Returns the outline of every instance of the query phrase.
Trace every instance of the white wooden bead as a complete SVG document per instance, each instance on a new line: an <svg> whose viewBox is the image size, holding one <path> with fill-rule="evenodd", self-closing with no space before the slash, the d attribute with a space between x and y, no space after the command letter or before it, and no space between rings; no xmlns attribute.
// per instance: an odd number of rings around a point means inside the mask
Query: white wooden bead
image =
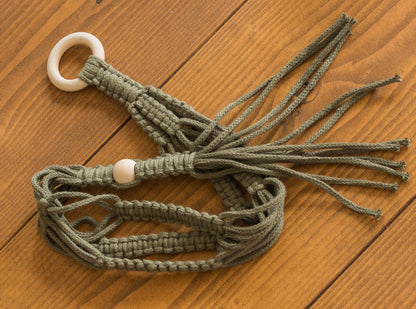
<svg viewBox="0 0 416 309"><path fill-rule="evenodd" d="M131 182L135 179L135 173L134 169L135 165L135 161L130 159L123 159L119 161L113 166L113 177L116 182L120 184L123 184Z"/></svg>

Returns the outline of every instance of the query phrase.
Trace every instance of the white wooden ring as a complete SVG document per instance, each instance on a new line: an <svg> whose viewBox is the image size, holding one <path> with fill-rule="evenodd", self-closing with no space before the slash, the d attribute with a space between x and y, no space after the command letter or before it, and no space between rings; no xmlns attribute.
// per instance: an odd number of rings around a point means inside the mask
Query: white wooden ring
<svg viewBox="0 0 416 309"><path fill-rule="evenodd" d="M63 54L71 47L78 45L84 45L89 47L94 55L104 60L105 56L104 48L100 41L93 35L85 32L77 32L66 36L57 43L52 50L49 56L47 64L47 70L50 81L58 88L65 91L71 92L80 90L88 86L88 84L78 78L72 79L66 79L62 77L59 71L59 63Z"/></svg>

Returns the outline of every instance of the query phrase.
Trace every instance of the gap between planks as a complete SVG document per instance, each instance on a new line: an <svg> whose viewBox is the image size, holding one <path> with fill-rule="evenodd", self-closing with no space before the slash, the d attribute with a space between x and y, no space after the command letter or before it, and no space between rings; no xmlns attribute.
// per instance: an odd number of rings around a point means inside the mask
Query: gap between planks
<svg viewBox="0 0 416 309"><path fill-rule="evenodd" d="M416 199L416 194L411 197L397 213L396 215L392 217L384 227L359 251L357 255L352 258L346 265L318 294L305 308L311 308L335 283L359 258L363 255L365 251L369 249L382 234L388 230L391 225L397 220Z"/></svg>

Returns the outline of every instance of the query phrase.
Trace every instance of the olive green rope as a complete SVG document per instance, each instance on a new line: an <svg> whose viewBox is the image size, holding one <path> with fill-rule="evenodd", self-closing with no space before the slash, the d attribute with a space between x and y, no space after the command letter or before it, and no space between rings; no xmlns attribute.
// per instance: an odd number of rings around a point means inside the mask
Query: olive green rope
<svg viewBox="0 0 416 309"><path fill-rule="evenodd" d="M354 21L347 19L345 25L335 37L321 52L302 76L285 97L282 102L265 116L254 124L249 127L234 134L230 134L254 109L264 100L280 79L293 69L291 66L283 69L281 73L272 78L267 86L254 102L232 123L228 126L227 130L223 132L212 141L209 146L204 147L204 152L212 151L218 144L228 142L230 138L238 138L238 141L229 144L230 147L244 144L256 136L264 133L277 125L293 111L306 97L327 70L335 58L346 39L350 33L350 29ZM238 100L225 108L213 119L212 124L205 129L194 143L199 144L208 136L214 125L218 124L221 119L232 109L244 102ZM256 132L255 131L271 119L287 105L287 104L303 86L317 68L317 71L305 88L283 113L269 123L264 127ZM243 137L242 136L248 133L253 133ZM227 138L226 135L231 135Z"/></svg>
<svg viewBox="0 0 416 309"><path fill-rule="evenodd" d="M341 195L333 186L342 185L368 187L396 191L399 184L359 179L340 178L297 171L296 165L341 164L374 170L406 181L409 176L404 170L406 164L370 155L373 151L397 151L410 145L407 138L378 143L314 143L328 132L347 110L363 97L378 88L400 81L399 75L380 81L375 81L346 93L335 100L287 135L277 140L259 145L246 145L254 138L275 128L301 105L331 65L349 35L355 20L343 14L338 20L297 55L276 74L220 111L212 120L197 112L190 106L151 86L143 86L119 72L97 57L91 56L79 76L82 80L104 92L124 105L132 117L158 144L160 156L145 160L135 160L135 180L126 184L118 184L113 177L113 165L86 167L79 165L47 167L33 176L32 183L39 210L38 225L47 243L56 250L90 267L153 271L202 271L241 264L262 254L274 244L281 234L284 222L283 211L286 190L281 178L295 177L320 187L349 209L379 218L382 211L362 207ZM134 186L147 179L190 174L194 178L210 179L227 209L216 216L187 207L150 201L127 201L114 194L94 195L79 191L79 187L98 185L121 189ZM250 114L254 113L283 78L311 58L314 58L309 66L278 105L257 121L241 130L236 130ZM117 238L107 237L126 220L176 223L190 228L188 232L166 232ZM216 250L216 256L207 260L169 261L158 261L145 258L154 254L173 254L209 250ZM109 212L99 221L88 214L70 222L64 214L89 205L97 205ZM311 137L301 144L286 144L291 140L302 135L326 117L326 121ZM244 104L248 104L228 126L221 125L220 121L234 109ZM85 223L91 227L91 231L83 232L78 228Z"/></svg>

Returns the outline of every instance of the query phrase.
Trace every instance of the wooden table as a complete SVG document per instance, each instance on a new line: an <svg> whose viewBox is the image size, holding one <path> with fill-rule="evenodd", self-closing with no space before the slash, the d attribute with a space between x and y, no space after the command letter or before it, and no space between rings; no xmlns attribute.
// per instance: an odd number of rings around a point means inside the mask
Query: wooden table
<svg viewBox="0 0 416 309"><path fill-rule="evenodd" d="M407 137L416 141L416 6L413 0L252 1L248 0L188 1L56 1L2 1L0 12L0 193L0 308L130 307L151 308L282 308L323 307L366 308L371 307L408 308L416 306L416 225L414 180L401 184L396 194L373 189L340 188L341 192L360 205L381 209L384 214L380 221L351 212L319 189L293 179L286 180L285 228L278 242L263 256L241 266L202 273L153 274L132 272L91 270L52 250L45 244L37 228L37 210L30 183L31 175L48 165L84 164L88 166L113 163L122 158L147 158L157 155L156 145L136 126L122 106L91 87L76 93L66 93L55 88L46 77L46 61L50 50L60 38L77 30L95 34L105 45L107 62L144 85L151 84L184 101L209 117L213 117L220 109L276 72L344 12L358 20L340 54L305 104L273 135L262 138L269 141L290 131L341 94L369 82L400 74L404 82L379 89L356 104L321 141L375 142ZM172 202L214 213L221 211L222 204L210 183L186 176L147 182L121 193L122 197ZM61 65L62 75L74 78L90 54L87 48L76 47L65 53ZM315 166L311 172L324 172L333 176L366 177L374 180L395 181L390 176L337 166ZM141 223L126 225L121 233L145 233L164 230L178 230L176 225ZM277 103L307 66L303 66L288 78L264 105L265 112ZM408 151L384 154L386 158L407 161L410 174L415 170L416 160L412 145Z"/></svg>

